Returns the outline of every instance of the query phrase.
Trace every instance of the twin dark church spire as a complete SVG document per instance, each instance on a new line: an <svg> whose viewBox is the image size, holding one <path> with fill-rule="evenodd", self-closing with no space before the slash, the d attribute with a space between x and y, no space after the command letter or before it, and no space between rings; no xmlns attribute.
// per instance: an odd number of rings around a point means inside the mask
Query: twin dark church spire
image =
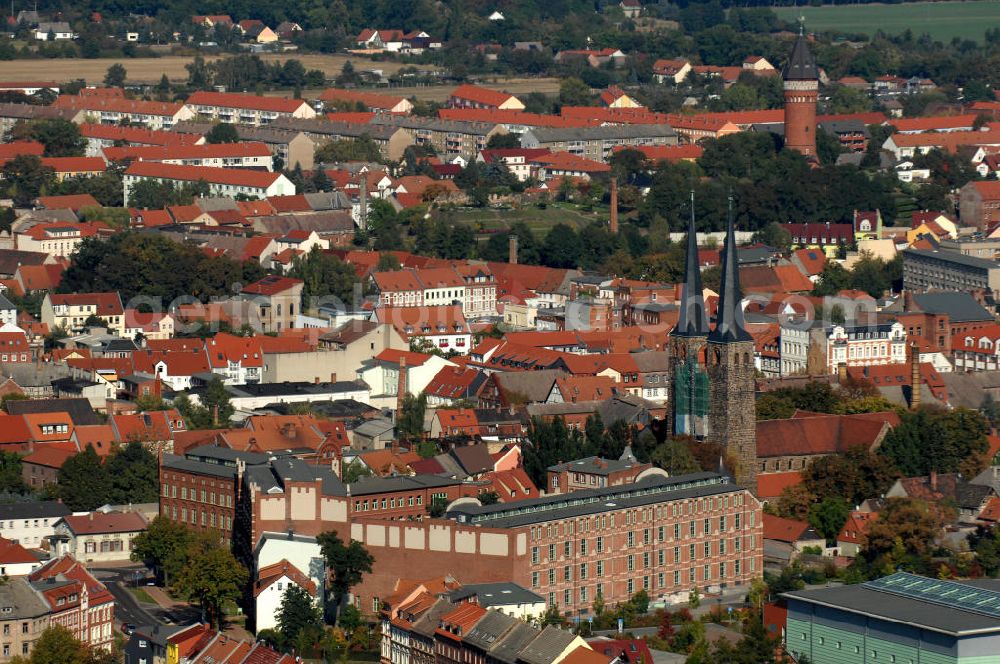
<svg viewBox="0 0 1000 664"><path fill-rule="evenodd" d="M739 281L739 265L735 234L731 196L729 200L729 210L724 248L721 255L722 269L721 282L715 330L710 330L709 321L704 299L698 252L694 202L694 192L691 196L691 210L687 238L687 252L678 323L671 335L683 337L707 337L710 342L723 343L752 340L751 335L746 331L742 305L742 294Z"/></svg>

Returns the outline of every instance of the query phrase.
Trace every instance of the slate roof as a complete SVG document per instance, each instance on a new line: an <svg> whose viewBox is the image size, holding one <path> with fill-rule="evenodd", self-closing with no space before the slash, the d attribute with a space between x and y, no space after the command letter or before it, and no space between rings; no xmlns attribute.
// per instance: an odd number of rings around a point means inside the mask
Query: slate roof
<svg viewBox="0 0 1000 664"><path fill-rule="evenodd" d="M927 313L938 314L944 313L949 315L951 322L988 321L993 321L994 317L975 300L969 293L948 291L933 291L925 293L913 294L914 302L921 310ZM995 267L995 263L986 262Z"/></svg>
<svg viewBox="0 0 1000 664"><path fill-rule="evenodd" d="M603 459L597 456L593 456L574 461L550 466L546 470L553 472L569 471L574 472L581 472L596 475L606 475L628 469L634 466L632 462L625 460Z"/></svg>
<svg viewBox="0 0 1000 664"><path fill-rule="evenodd" d="M578 636L550 625L545 628L538 637L522 649L519 659L527 664L551 664Z"/></svg>
<svg viewBox="0 0 1000 664"><path fill-rule="evenodd" d="M6 406L8 413L12 415L68 413L74 425L78 426L85 425L96 425L102 423L91 407L88 398L56 398L54 399L24 400L9 401Z"/></svg>
<svg viewBox="0 0 1000 664"><path fill-rule="evenodd" d="M701 472L667 478L657 475L629 485L585 490L504 504L483 506L469 505L456 506L449 514L461 523L481 524L490 527L505 528L572 518L631 507L638 507L660 502L718 495L742 490L716 473Z"/></svg>
<svg viewBox="0 0 1000 664"><path fill-rule="evenodd" d="M41 502L24 502L5 504L0 504L0 520L9 520L60 517L68 516L72 512L62 503L55 501L43 501Z"/></svg>
<svg viewBox="0 0 1000 664"><path fill-rule="evenodd" d="M811 51L807 39L801 34L796 40L788 61L782 72L784 80L818 80L819 74L815 59Z"/></svg>
<svg viewBox="0 0 1000 664"><path fill-rule="evenodd" d="M476 597L478 604L486 608L505 605L537 603L545 601L543 597L512 582L496 582L465 585L449 594L451 601L456 602L462 601L471 597Z"/></svg>
<svg viewBox="0 0 1000 664"><path fill-rule="evenodd" d="M1000 632L1000 618L954 607L942 611L942 605L924 600L906 597L877 590L869 582L864 584L796 591L783 593L782 597L788 600L828 607L854 614L879 618L890 622L913 626L953 636Z"/></svg>
<svg viewBox="0 0 1000 664"><path fill-rule="evenodd" d="M516 625L519 621L515 618L494 610L489 610L462 639L464 644L468 644L483 651L488 651L499 639ZM463 592L459 590L454 592Z"/></svg>
<svg viewBox="0 0 1000 664"><path fill-rule="evenodd" d="M494 644L490 653L491 657L505 664L515 664L518 660L518 656L522 649L538 637L540 633L538 629L526 623L520 622Z"/></svg>

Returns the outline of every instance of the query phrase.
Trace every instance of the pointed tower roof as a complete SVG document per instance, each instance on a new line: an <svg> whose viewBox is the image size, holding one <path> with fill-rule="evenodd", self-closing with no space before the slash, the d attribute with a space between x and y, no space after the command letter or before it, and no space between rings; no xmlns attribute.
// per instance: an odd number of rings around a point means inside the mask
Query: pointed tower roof
<svg viewBox="0 0 1000 664"><path fill-rule="evenodd" d="M736 243L732 207L732 197L729 201L729 214L725 244L722 254L722 270L719 301L715 328L708 336L708 340L719 343L729 343L752 340L752 336L746 331L743 312L741 304L742 294L739 282L738 253Z"/></svg>
<svg viewBox="0 0 1000 664"><path fill-rule="evenodd" d="M706 337L709 331L709 326L707 312L703 296L703 288L699 263L695 221L694 200L694 194L692 190L691 197L691 212L687 237L687 250L684 281L682 287L681 304L678 323L671 335L675 336L696 337Z"/></svg>
<svg viewBox="0 0 1000 664"><path fill-rule="evenodd" d="M818 80L819 74L815 59L805 36L800 34L796 39L789 59L782 73L784 80Z"/></svg>

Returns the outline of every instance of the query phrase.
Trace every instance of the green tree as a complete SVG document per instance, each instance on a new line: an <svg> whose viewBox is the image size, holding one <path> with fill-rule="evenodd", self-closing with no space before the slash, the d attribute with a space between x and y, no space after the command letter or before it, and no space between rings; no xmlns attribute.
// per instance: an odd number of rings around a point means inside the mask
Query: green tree
<svg viewBox="0 0 1000 664"><path fill-rule="evenodd" d="M303 297L308 302L310 298L323 298L332 295L347 305L353 302L355 287L359 282L353 267L336 255L327 253L315 246L310 252L296 258L289 273L291 277L304 280Z"/></svg>
<svg viewBox="0 0 1000 664"><path fill-rule="evenodd" d="M559 103L564 106L590 106L592 99L592 95L590 87L579 78L570 77L564 79L560 82L559 95Z"/></svg>
<svg viewBox="0 0 1000 664"><path fill-rule="evenodd" d="M499 494L495 491L487 491L479 494L478 497L479 500L482 505L489 505L496 504L500 502L500 498Z"/></svg>
<svg viewBox="0 0 1000 664"><path fill-rule="evenodd" d="M198 602L208 622L220 628L224 618L223 607L228 602L234 602L240 598L248 578L248 571L233 555L228 549L221 547L217 537L207 534L196 539L194 544L189 547L188 555L183 567L177 573L174 585L176 589L190 600Z"/></svg>
<svg viewBox="0 0 1000 664"><path fill-rule="evenodd" d="M862 446L852 446L844 454L821 457L813 461L803 472L803 486L815 496L843 496L850 505L858 505L866 499L884 494L899 476L899 472L885 455L871 452Z"/></svg>
<svg viewBox="0 0 1000 664"><path fill-rule="evenodd" d="M193 404L185 394L175 400L175 406L188 423L190 429L227 428L235 411L231 403L230 395L220 377L214 375L199 398L200 404Z"/></svg>
<svg viewBox="0 0 1000 664"><path fill-rule="evenodd" d="M582 246L579 236L572 227L564 223L557 223L547 234L542 246L541 256L543 264L549 267L560 268L574 268L578 266L582 252Z"/></svg>
<svg viewBox="0 0 1000 664"><path fill-rule="evenodd" d="M23 481L21 457L15 453L11 452L0 452L0 493L23 493L28 489Z"/></svg>
<svg viewBox="0 0 1000 664"><path fill-rule="evenodd" d="M650 455L650 461L659 467L665 470L671 475L679 475L689 473L698 472L702 469L692 454L685 440L675 437L671 437L655 448Z"/></svg>
<svg viewBox="0 0 1000 664"><path fill-rule="evenodd" d="M213 125L205 137L206 142L212 144L237 143L241 141L238 131L234 125L224 122L220 122Z"/></svg>
<svg viewBox="0 0 1000 664"><path fill-rule="evenodd" d="M89 649L81 642L65 627L61 625L52 625L44 630L38 639L33 645L30 657L27 661L31 664L88 664L92 661Z"/></svg>
<svg viewBox="0 0 1000 664"><path fill-rule="evenodd" d="M209 257L196 247L174 241L159 234L123 232L106 239L87 239L79 246L63 276L59 292L119 292L124 302L139 295L160 299L166 304L178 298L192 296L202 301L219 296L231 296L233 283L251 283L265 274L258 262L241 263L224 257Z"/></svg>
<svg viewBox="0 0 1000 664"><path fill-rule="evenodd" d="M276 616L277 628L283 637L286 643L291 642L303 631L313 634L321 634L323 626L322 613L311 595L298 584L293 583L288 585L287 589L283 592L281 602Z"/></svg>
<svg viewBox="0 0 1000 664"><path fill-rule="evenodd" d="M356 482L360 479L366 477L372 477L373 475L372 471L365 465L356 459L350 463L343 473L343 482L349 484Z"/></svg>
<svg viewBox="0 0 1000 664"><path fill-rule="evenodd" d="M426 408L426 395L422 393L416 397L410 394L405 395L403 405L402 414L397 425L396 436L402 440L417 440L423 435L424 415Z"/></svg>
<svg viewBox="0 0 1000 664"><path fill-rule="evenodd" d="M879 515L879 519L870 524L865 543L860 552L861 561L867 563L871 575L880 576L892 573L900 567L912 569L922 559L930 555L944 524L943 513L939 506L931 506L921 501L908 498L889 498Z"/></svg>
<svg viewBox="0 0 1000 664"><path fill-rule="evenodd" d="M159 497L159 481L157 457L152 453L139 441L131 441L111 455L104 464L111 483L109 498L110 504L145 503L156 503Z"/></svg>
<svg viewBox="0 0 1000 664"><path fill-rule="evenodd" d="M82 156L88 143L82 136L78 125L72 121L60 119L46 119L35 121L30 124L32 138L44 145L44 156L49 157Z"/></svg>
<svg viewBox="0 0 1000 664"><path fill-rule="evenodd" d="M121 63L113 63L107 70L104 79L104 85L107 87L113 87L124 88L127 77L127 70Z"/></svg>
<svg viewBox="0 0 1000 664"><path fill-rule="evenodd" d="M811 526L830 543L835 542L837 536L850 514L851 506L842 498L834 496L827 496L822 501L811 506L808 519Z"/></svg>
<svg viewBox="0 0 1000 664"><path fill-rule="evenodd" d="M212 83L210 70L203 57L199 56L195 57L193 61L185 65L188 72L188 79L187 83L188 87L197 90L203 90L209 88Z"/></svg>
<svg viewBox="0 0 1000 664"><path fill-rule="evenodd" d="M979 412L963 408L948 410L931 407L922 407L914 412L903 413L901 424L888 433L878 451L906 476L927 476L931 471L946 472L961 472L968 477L976 476L985 466L988 447L987 435L989 431L989 424Z"/></svg>
<svg viewBox="0 0 1000 664"><path fill-rule="evenodd" d="M364 574L371 573L374 559L361 543L352 539L346 545L335 531L329 531L320 534L317 538L327 568L330 575L330 585L332 604L332 612L335 618L340 606L352 587L356 586L361 580Z"/></svg>
<svg viewBox="0 0 1000 664"><path fill-rule="evenodd" d="M88 444L85 450L68 458L57 473L58 483L57 493L67 507L74 511L90 511L108 502L111 486L111 481L100 459L92 445Z"/></svg>
<svg viewBox="0 0 1000 664"><path fill-rule="evenodd" d="M134 547L130 555L131 560L144 563L155 571L158 579L163 585L169 586L177 574L184 566L188 552L194 541L194 532L185 525L168 518L158 515L149 524L146 530L133 539Z"/></svg>
<svg viewBox="0 0 1000 664"><path fill-rule="evenodd" d="M13 200L14 204L20 207L26 207L36 198L44 193L46 188L54 182L54 171L51 167L43 165L41 159L34 155L19 155L3 164L2 175L7 187L7 193Z"/></svg>

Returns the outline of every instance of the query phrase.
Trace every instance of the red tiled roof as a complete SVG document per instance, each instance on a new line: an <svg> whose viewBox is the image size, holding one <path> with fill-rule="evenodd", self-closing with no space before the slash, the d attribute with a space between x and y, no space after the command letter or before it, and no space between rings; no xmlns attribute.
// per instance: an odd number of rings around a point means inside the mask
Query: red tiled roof
<svg viewBox="0 0 1000 664"><path fill-rule="evenodd" d="M770 514L764 513L763 518L763 538L768 539L791 543L798 541L806 532L810 527L808 523L779 517Z"/></svg>
<svg viewBox="0 0 1000 664"><path fill-rule="evenodd" d="M192 145L203 139L200 135L178 132L152 130L139 127L85 123L79 126L81 135L85 138L116 141L137 145L166 146Z"/></svg>
<svg viewBox="0 0 1000 664"><path fill-rule="evenodd" d="M319 98L321 101L328 102L340 101L359 102L368 108L388 111L405 101L405 97L391 95L333 88L329 88L322 93Z"/></svg>
<svg viewBox="0 0 1000 664"><path fill-rule="evenodd" d="M811 291L814 284L793 265L782 265L768 266L762 265L744 266L739 269L741 285L745 293L768 292L785 292L790 293Z"/></svg>
<svg viewBox="0 0 1000 664"><path fill-rule="evenodd" d="M42 156L45 147L40 143L35 141L16 141L5 144L0 144L0 159L5 161L21 155L25 155Z"/></svg>
<svg viewBox="0 0 1000 664"><path fill-rule="evenodd" d="M860 545L864 543L864 539L871 524L878 519L878 512L868 512L852 511L837 537L837 542L846 542Z"/></svg>
<svg viewBox="0 0 1000 664"><path fill-rule="evenodd" d="M243 288L242 292L247 294L269 296L277 295L304 283L302 280L293 278L274 275L269 275L256 282L248 285Z"/></svg>
<svg viewBox="0 0 1000 664"><path fill-rule="evenodd" d="M761 473L757 475L758 483L758 496L763 499L777 498L785 488L800 484L803 480L801 473L798 471L788 471L790 472L766 473Z"/></svg>
<svg viewBox="0 0 1000 664"><path fill-rule="evenodd" d="M36 445L33 452L22 459L22 463L57 469L61 468L68 458L78 453L75 444L65 445L58 443L47 443Z"/></svg>
<svg viewBox="0 0 1000 664"><path fill-rule="evenodd" d="M763 458L790 456L808 456L841 453L855 446L871 447L880 440L886 427L893 427L899 424L899 416L893 412L876 413L857 415L830 415L799 412L790 419L757 421L758 457Z"/></svg>
<svg viewBox="0 0 1000 664"><path fill-rule="evenodd" d="M132 512L92 512L82 515L71 515L61 518L76 535L91 534L122 533L142 531L146 529L147 523L140 513Z"/></svg>
<svg viewBox="0 0 1000 664"><path fill-rule="evenodd" d="M254 585L254 597L258 596L261 592L283 577L288 577L311 595L315 595L317 590L316 584L285 558L278 562L261 568L258 572L256 581Z"/></svg>
<svg viewBox="0 0 1000 664"><path fill-rule="evenodd" d="M89 193L79 194L55 196L42 196L36 199L40 206L47 209L68 209L76 211L86 207L101 207L99 202L90 194Z"/></svg>
<svg viewBox="0 0 1000 664"><path fill-rule="evenodd" d="M55 108L65 108L92 111L104 111L155 116L160 116L172 118L180 112L183 106L179 103L124 99L119 97L80 96L60 95L51 106Z"/></svg>
<svg viewBox="0 0 1000 664"><path fill-rule="evenodd" d="M91 305L95 307L94 313L98 316L115 315L121 315L124 311L119 294L116 292L111 293L84 293L62 294L49 294L52 305L65 305L70 306Z"/></svg>
<svg viewBox="0 0 1000 664"><path fill-rule="evenodd" d="M187 159L208 159L229 158L268 157L272 155L266 144L258 142L240 142L238 143L202 144L159 146L143 146L109 147L103 149L103 153L106 159L113 161L137 160L142 161L157 161Z"/></svg>
<svg viewBox="0 0 1000 664"><path fill-rule="evenodd" d="M51 168L57 173L73 173L77 172L92 173L98 173L103 172L108 168L103 159L96 157L45 157L41 160L43 165Z"/></svg>
<svg viewBox="0 0 1000 664"><path fill-rule="evenodd" d="M385 349L375 356L373 359L398 365L401 358L405 358L407 367L415 367L422 366L431 356L426 354L408 351L404 351L395 349Z"/></svg>
<svg viewBox="0 0 1000 664"><path fill-rule="evenodd" d="M452 98L471 101L475 103L491 106L499 106L503 104L514 96L509 93L501 92L475 85L469 84L464 84L453 90L450 96Z"/></svg>
<svg viewBox="0 0 1000 664"><path fill-rule="evenodd" d="M443 108L438 110L438 116L442 119L447 120L468 121L534 127L562 128L596 126L600 124L599 120L592 118L579 118L556 115L532 113L510 109L482 108Z"/></svg>
<svg viewBox="0 0 1000 664"><path fill-rule="evenodd" d="M247 109L283 113L293 113L304 106L308 106L307 102L301 99L293 99L277 97L269 97L246 94L213 92L214 91L197 91L190 95L185 102L189 105L212 106L230 108Z"/></svg>
<svg viewBox="0 0 1000 664"><path fill-rule="evenodd" d="M5 538L0 538L0 564L5 564L9 565L27 563L38 563L39 560L18 543Z"/></svg>
<svg viewBox="0 0 1000 664"><path fill-rule="evenodd" d="M704 150L700 145L693 143L670 146L616 146L612 152L619 152L625 150L635 150L641 152L649 161L656 162L664 161L667 162L674 162L686 160L695 160L701 157Z"/></svg>
<svg viewBox="0 0 1000 664"><path fill-rule="evenodd" d="M972 128L977 118L977 114L966 114L964 115L942 116L911 118L894 118L889 120L888 124L896 128L897 132L920 132L944 130L954 128L967 127Z"/></svg>
<svg viewBox="0 0 1000 664"><path fill-rule="evenodd" d="M273 184L282 175L279 173L241 169L219 168L200 166L188 166L150 162L133 162L126 171L126 175L183 181L194 181L203 180L209 183L252 187L265 189Z"/></svg>

